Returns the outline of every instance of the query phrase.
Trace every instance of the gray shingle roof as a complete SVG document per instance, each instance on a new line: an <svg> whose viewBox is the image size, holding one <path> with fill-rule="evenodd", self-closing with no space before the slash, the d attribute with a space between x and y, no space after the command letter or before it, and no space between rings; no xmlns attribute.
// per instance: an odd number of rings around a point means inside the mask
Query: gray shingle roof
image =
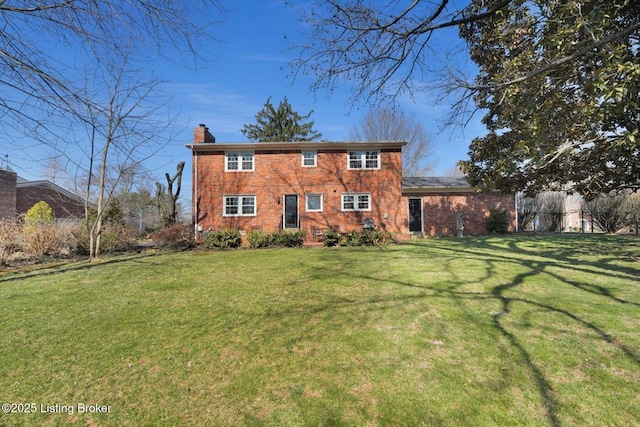
<svg viewBox="0 0 640 427"><path fill-rule="evenodd" d="M471 188L465 178L453 177L403 177L402 184L403 189L422 188Z"/></svg>

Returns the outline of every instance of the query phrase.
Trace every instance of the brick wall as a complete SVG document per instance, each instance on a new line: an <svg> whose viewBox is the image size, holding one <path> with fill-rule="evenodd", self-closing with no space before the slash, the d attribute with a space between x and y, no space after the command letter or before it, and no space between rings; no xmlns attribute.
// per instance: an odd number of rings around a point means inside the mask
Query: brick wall
<svg viewBox="0 0 640 427"><path fill-rule="evenodd" d="M300 228L309 234L312 228L336 227L343 231L362 228L362 220L372 217L379 228L395 232L407 232L407 215L401 192L401 149L380 150L381 169L375 170L347 170L347 150L318 150L316 167L302 167L301 149L288 151L254 151L254 172L224 172L224 152L201 152L194 155L193 188L198 215L197 222L205 230L229 227L247 231L254 229L270 232L282 230L284 195L298 195L298 207L300 218ZM257 215L252 217L223 217L224 195L256 195ZM371 211L341 212L341 196L345 193L371 193ZM323 194L323 212L306 212L305 194Z"/></svg>
<svg viewBox="0 0 640 427"><path fill-rule="evenodd" d="M464 234L469 235L477 235L486 234L486 219L489 215L490 210L494 208L502 208L507 209L510 215L510 230L513 231L515 227L515 203L514 196L495 193L443 193L439 194L426 194L421 196L423 201L423 211L424 233L433 236L452 236L456 234L456 221L458 213L462 213L464 224Z"/></svg>
<svg viewBox="0 0 640 427"><path fill-rule="evenodd" d="M23 214L27 212L31 207L40 201L45 201L52 208L57 219L66 218L84 218L84 208L83 204L66 196L50 188L35 185L23 187L17 189L17 211Z"/></svg>
<svg viewBox="0 0 640 427"><path fill-rule="evenodd" d="M16 215L16 191L17 173L0 169L0 219L13 219Z"/></svg>

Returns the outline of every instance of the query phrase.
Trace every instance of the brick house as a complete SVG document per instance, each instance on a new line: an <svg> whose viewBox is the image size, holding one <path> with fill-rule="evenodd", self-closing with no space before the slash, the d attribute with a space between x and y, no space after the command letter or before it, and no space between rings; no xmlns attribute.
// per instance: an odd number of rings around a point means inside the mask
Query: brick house
<svg viewBox="0 0 640 427"><path fill-rule="evenodd" d="M217 143L205 124L194 129L194 143L186 146L192 150L192 209L196 231L218 230L225 227L239 229L243 234L255 229L270 232L281 230L304 230L310 240L320 231L331 227L342 232L362 229L365 220L374 222L376 228L394 233L398 238L409 238L413 235L455 235L458 213L462 215L466 231L472 234L482 234L489 210L497 206L506 207L514 218L514 199L511 195L483 194L468 186L466 181L428 178L402 178L402 148L407 143L395 141L375 142L293 142Z"/></svg>
<svg viewBox="0 0 640 427"><path fill-rule="evenodd" d="M52 209L57 220L76 220L84 218L84 200L80 197L61 187L47 180L30 181L20 178L13 170L0 168L0 219L12 219L19 215L24 214L34 205L40 201L45 201Z"/></svg>
<svg viewBox="0 0 640 427"><path fill-rule="evenodd" d="M409 229L410 233L437 236L456 235L459 217L463 224L464 234L475 235L487 234L485 223L491 209L498 208L506 209L512 219L511 230L515 227L515 196L492 192L480 194L476 188L469 186L465 178L445 177L406 177L402 180L403 196L406 200L409 214Z"/></svg>

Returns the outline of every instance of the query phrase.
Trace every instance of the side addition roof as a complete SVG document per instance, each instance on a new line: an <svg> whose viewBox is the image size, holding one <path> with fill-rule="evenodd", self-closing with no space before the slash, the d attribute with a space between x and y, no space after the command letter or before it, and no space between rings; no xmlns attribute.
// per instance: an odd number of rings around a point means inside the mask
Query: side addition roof
<svg viewBox="0 0 640 427"><path fill-rule="evenodd" d="M404 194L431 193L456 192L477 192L478 189L469 185L465 178L453 177L403 177L402 184L402 189Z"/></svg>

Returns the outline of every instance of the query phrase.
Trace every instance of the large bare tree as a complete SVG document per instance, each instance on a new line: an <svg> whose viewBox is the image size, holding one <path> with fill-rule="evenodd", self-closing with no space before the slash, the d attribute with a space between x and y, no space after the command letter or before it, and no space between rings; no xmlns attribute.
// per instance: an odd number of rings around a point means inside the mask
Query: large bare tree
<svg viewBox="0 0 640 427"><path fill-rule="evenodd" d="M69 109L68 104L82 95L84 85L76 83L84 81L84 65L103 61L120 52L123 46L127 47L128 55L139 64L158 55L193 64L198 56L197 43L207 36L206 28L213 23L222 10L217 0L194 2L179 0L167 0L160 2L151 2L144 0L121 1L111 0L45 0L36 2L28 0L6 0L0 2L0 85L4 93L0 99L3 109L0 125L15 130L27 130L36 127L58 133L46 120L47 115L41 113ZM212 17L203 21L202 16Z"/></svg>
<svg viewBox="0 0 640 427"><path fill-rule="evenodd" d="M27 0L0 0L0 78L0 128L11 134L24 134L35 144L46 144L48 151L64 155L80 176L88 177L85 182L87 203L94 194L98 210L95 220L87 221L91 238L91 258L97 258L100 252L101 218L114 187L108 185L107 173L110 165L137 164L155 153L170 139L163 133L171 122L170 114L158 111L166 105L166 99L160 99L160 82L148 65L151 60L161 57L183 64L194 65L202 58L198 49L202 41L211 40L207 29L224 11L217 0L194 1L170 0L155 2L144 0L119 1L113 0L44 0L36 2Z"/></svg>
<svg viewBox="0 0 640 427"><path fill-rule="evenodd" d="M385 1L357 0L317 0L298 11L306 25L303 43L290 46L300 54L290 64L294 73L310 74L314 79L312 89L331 89L346 81L351 83L355 102L393 101L401 94L412 94L440 87L443 81L433 79L438 76L450 76L449 70L458 66L447 61L447 57L462 47L456 39L457 30L459 25L484 19L504 9L512 0L493 1L480 13L468 13L466 7L457 2L442 1L398 0ZM288 2L295 8L294 2Z"/></svg>
<svg viewBox="0 0 640 427"><path fill-rule="evenodd" d="M379 108L368 112L350 132L348 139L359 141L406 141L407 145L403 149L402 159L403 163L403 174L407 176L425 176L433 167L431 160L434 153L434 145L429 135L422 124L416 119L415 115L408 114L388 108Z"/></svg>
<svg viewBox="0 0 640 427"><path fill-rule="evenodd" d="M139 70L130 67L126 56L121 56L122 62L118 63L114 60L99 65L99 77L91 79L91 87L96 93L87 94L84 113L77 109L79 126L84 124L89 143L86 158L89 171L86 190L85 208L87 216L87 230L90 242L90 259L99 259L103 217L106 209L120 182L129 176L127 170L139 165L165 147L168 141L157 141L158 137L173 125L173 120L157 114L163 103L154 98L160 80L139 79ZM89 214L89 196L94 185L96 193L96 208L95 217ZM116 169L116 173L109 177L110 164L127 165Z"/></svg>

